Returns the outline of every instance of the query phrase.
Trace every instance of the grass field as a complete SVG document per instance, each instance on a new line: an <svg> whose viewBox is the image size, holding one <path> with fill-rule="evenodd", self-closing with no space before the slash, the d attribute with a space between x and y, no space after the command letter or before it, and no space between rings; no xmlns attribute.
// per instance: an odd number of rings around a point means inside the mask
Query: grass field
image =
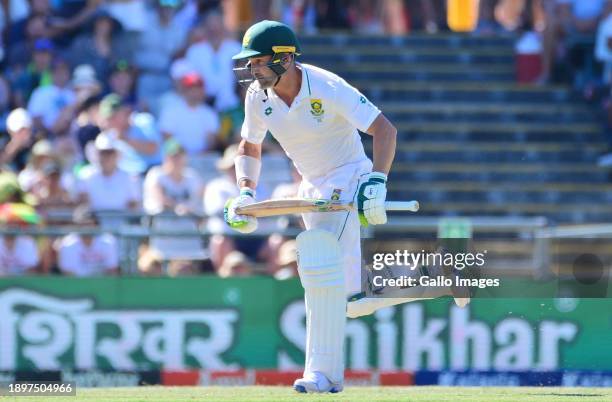
<svg viewBox="0 0 612 402"><path fill-rule="evenodd" d="M612 401L612 388L554 388L550 387L536 388L522 387L518 388L470 387L351 387L340 394L312 395L297 394L288 387L146 387L124 388L101 388L79 389L76 397L48 397L23 397L15 398L16 401L55 401L116 401L125 402L148 401L291 401L364 401L371 402L384 401L395 402L399 401L430 402L542 402L555 401L572 402L576 401L587 402Z"/></svg>

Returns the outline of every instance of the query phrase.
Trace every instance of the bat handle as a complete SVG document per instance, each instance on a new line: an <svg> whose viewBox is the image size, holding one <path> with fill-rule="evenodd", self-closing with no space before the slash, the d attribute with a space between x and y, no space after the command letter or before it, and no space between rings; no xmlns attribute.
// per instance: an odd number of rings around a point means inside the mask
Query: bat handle
<svg viewBox="0 0 612 402"><path fill-rule="evenodd" d="M388 211L408 211L417 212L419 209L419 202L414 200L412 201L389 201L385 202L385 209Z"/></svg>

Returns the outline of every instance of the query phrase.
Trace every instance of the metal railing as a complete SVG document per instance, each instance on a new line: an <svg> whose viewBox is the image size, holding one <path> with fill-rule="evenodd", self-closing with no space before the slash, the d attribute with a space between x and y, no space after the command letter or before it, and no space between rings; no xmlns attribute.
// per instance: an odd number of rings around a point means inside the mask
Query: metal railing
<svg viewBox="0 0 612 402"><path fill-rule="evenodd" d="M105 211L97 214L99 221L121 222L120 224L89 227L70 225L62 225L19 227L0 227L0 235L30 235L36 237L59 237L74 233L96 235L109 232L117 238L120 245L120 264L123 273L132 274L137 271L138 248L143 242L155 237L200 237L204 247L213 234L206 229L206 219L199 216L190 216L199 222L197 229L189 230L174 229L170 227L151 228L151 219L158 217L170 218L177 215L170 214L148 215L141 212ZM533 246L529 266L530 274L537 278L547 278L551 273L551 244L556 240L566 238L600 238L612 237L612 224L597 224L562 226L551 226L545 217L456 217L457 219L468 220L475 237L484 234L498 235L497 239L506 239L509 243L517 240L532 242ZM414 236L421 234L436 234L444 217L399 216L390 216L387 225L372 225L362 230L363 237L391 236L395 238ZM277 233L289 236L296 236L300 230L292 229L272 228L268 226L252 234L244 235L229 231L223 235L234 237L262 238ZM63 213L56 213L53 217L58 220L69 220L70 216L67 211Z"/></svg>

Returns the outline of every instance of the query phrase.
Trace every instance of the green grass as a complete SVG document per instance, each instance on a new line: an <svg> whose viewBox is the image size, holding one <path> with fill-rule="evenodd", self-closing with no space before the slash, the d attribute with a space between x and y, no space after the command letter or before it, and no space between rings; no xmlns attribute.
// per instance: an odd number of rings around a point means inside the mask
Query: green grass
<svg viewBox="0 0 612 402"><path fill-rule="evenodd" d="M383 401L395 402L399 401L430 402L545 402L552 401L575 402L593 402L612 401L612 388L562 388L544 387L540 388L522 387L518 388L472 387L351 387L340 394L312 395L297 394L289 387L171 387L151 386L149 387L119 388L101 388L79 389L76 397L24 397L14 398L15 401L73 401L118 401L122 402L151 401L265 401L345 401L349 402L360 401L374 402Z"/></svg>

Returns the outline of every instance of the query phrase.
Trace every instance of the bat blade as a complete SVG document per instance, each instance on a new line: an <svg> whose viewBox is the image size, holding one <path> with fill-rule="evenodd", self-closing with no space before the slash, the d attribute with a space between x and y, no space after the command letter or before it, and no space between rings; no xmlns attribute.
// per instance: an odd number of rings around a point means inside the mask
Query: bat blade
<svg viewBox="0 0 612 402"><path fill-rule="evenodd" d="M297 214L311 212L326 212L336 210L350 209L352 204L348 203L342 204L334 201L314 199L272 199L255 203L235 209L237 214L254 216L255 217L262 217L277 216L291 214Z"/></svg>
<svg viewBox="0 0 612 402"><path fill-rule="evenodd" d="M297 198L295 199L275 199L267 200L236 208L236 214L258 217L265 217L314 212L331 212L355 209L355 205L351 202L336 201L321 199L309 199ZM417 201L393 201L385 203L386 209L392 211L410 211L415 212L419 210L419 205Z"/></svg>

